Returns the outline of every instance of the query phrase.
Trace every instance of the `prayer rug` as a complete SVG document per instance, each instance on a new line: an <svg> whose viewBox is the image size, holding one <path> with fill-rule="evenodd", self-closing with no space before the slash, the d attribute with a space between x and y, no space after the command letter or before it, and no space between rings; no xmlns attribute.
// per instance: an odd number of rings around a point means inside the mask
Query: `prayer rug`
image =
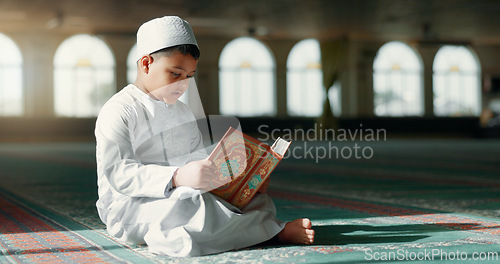
<svg viewBox="0 0 500 264"><path fill-rule="evenodd" d="M94 148L94 143L56 143L0 144L1 187L6 190L2 196L2 223L10 221L2 235L2 255L0 262L37 263L30 259L41 254L67 254L70 259L89 251L109 263L224 263L383 263L420 260L424 263L500 263L500 185L498 159L500 155L500 141L456 140L393 140L389 142L357 142L357 147L373 149L372 158L334 158L334 146L341 150L354 147L348 143L337 142L333 145L328 142L293 142L305 151L293 150L297 157L283 160L273 173L269 191L275 202L279 218L287 221L302 217L311 218L316 235L315 244L306 246L292 245L262 244L249 248L207 256L181 259L154 255L148 252L146 246L120 244L107 235L97 216L95 205L97 195ZM40 242L46 249L42 250L34 243L23 248L24 243L4 241L5 237L20 234L35 241L52 232L62 233L81 244L67 247ZM38 227L12 226L17 209L36 219ZM25 251L25 259L11 257ZM6 209L5 203L14 205L16 209ZM325 151L319 159L316 151ZM30 230L34 231L13 232L8 230ZM16 243L20 245L15 249L11 246Z"/></svg>
<svg viewBox="0 0 500 264"><path fill-rule="evenodd" d="M0 193L0 242L1 250L0 263L131 263L154 263L123 245L78 223L32 204L29 208L7 195L4 189ZM40 214L36 209L41 210L45 215Z"/></svg>
<svg viewBox="0 0 500 264"><path fill-rule="evenodd" d="M351 199L343 199L284 191L271 191L281 219L290 220L306 215L313 220L313 228L316 233L315 244L306 246L295 245L263 244L240 250L222 253L217 255L180 259L152 256L162 263L372 263L391 263L403 261L422 261L422 263L498 263L500 252L500 221L496 219L428 210L377 203L368 203Z"/></svg>

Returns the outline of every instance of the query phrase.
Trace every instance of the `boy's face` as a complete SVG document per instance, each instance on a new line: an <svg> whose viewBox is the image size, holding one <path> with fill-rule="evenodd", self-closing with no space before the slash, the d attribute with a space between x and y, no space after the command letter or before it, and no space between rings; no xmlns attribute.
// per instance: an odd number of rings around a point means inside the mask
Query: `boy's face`
<svg viewBox="0 0 500 264"><path fill-rule="evenodd" d="M168 104L174 104L186 91L188 87L189 78L192 77L196 69L198 61L193 58L189 53L185 55L180 52L176 52L169 56L156 56L149 65L148 73L146 75L144 84L146 85L146 89L156 98L165 102Z"/></svg>

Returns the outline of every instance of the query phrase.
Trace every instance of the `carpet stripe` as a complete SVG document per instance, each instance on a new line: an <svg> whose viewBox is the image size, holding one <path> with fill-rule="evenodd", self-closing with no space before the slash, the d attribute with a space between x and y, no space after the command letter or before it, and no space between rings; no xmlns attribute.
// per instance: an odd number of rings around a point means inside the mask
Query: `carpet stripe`
<svg viewBox="0 0 500 264"><path fill-rule="evenodd" d="M411 215L420 215L429 213L429 211L425 211L413 209L397 207L379 204L350 200L307 194L296 192L298 191L291 192L273 189L268 191L271 196L275 198L285 199L298 201L316 204L320 204L339 208L371 214L388 216Z"/></svg>
<svg viewBox="0 0 500 264"><path fill-rule="evenodd" d="M130 263L154 263L147 258L139 255L131 249L111 240L101 234L60 215L53 221L49 216L58 215L53 212L42 216L36 211L42 207L33 204L29 206L30 209L7 195L5 191L0 193L0 243L4 249L2 254L10 256L11 260L20 263ZM63 226L57 222L70 223L72 224ZM47 213L47 208L40 211Z"/></svg>
<svg viewBox="0 0 500 264"><path fill-rule="evenodd" d="M396 175L383 171L390 168L385 168L381 170L370 168L358 168L358 170L347 169L343 169L340 167L324 167L318 166L312 167L308 167L298 164L283 163L282 166L280 163L279 171L288 172L299 172L306 175L315 174L340 175L345 176L351 176L363 178L367 178L381 180L402 180L416 182L421 182L439 184L483 187L500 188L500 184L496 180L493 182L488 179L483 180L479 178L469 179L466 178L460 179L456 177L451 179L449 178L439 178L429 173L429 170L421 171L411 171L407 169L403 170Z"/></svg>
<svg viewBox="0 0 500 264"><path fill-rule="evenodd" d="M299 193L297 191L291 192L279 190L268 190L269 194L275 198L318 204L344 209L382 216L392 216L423 223L431 223L443 226L457 230L469 231L483 233L500 236L500 222L495 219L486 219L484 220L464 215L432 212L431 210L423 210L371 203L315 195Z"/></svg>
<svg viewBox="0 0 500 264"><path fill-rule="evenodd" d="M0 197L0 223L1 221L0 231L1 235L0 240L9 255L19 262L39 263L46 262L68 262L80 259L91 260L94 262L106 262L116 260L108 254L101 251L94 245L92 245L72 234L67 232L62 228L48 223L42 220L4 199ZM67 255L70 251L71 256Z"/></svg>

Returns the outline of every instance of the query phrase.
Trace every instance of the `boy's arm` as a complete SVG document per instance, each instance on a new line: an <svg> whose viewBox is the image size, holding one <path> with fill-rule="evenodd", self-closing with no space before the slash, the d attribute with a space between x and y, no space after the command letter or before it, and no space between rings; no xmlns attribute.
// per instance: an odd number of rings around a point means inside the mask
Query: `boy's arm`
<svg viewBox="0 0 500 264"><path fill-rule="evenodd" d="M99 181L106 179L114 190L125 195L133 197L149 197L160 198L165 197L165 191L173 186L171 182L173 175L178 168L173 166L147 165L142 164L136 157L132 148L131 137L128 126L130 122L134 122L132 111L128 111L119 104L108 104L103 107L96 122L95 134L97 142L96 150L96 154L98 169Z"/></svg>

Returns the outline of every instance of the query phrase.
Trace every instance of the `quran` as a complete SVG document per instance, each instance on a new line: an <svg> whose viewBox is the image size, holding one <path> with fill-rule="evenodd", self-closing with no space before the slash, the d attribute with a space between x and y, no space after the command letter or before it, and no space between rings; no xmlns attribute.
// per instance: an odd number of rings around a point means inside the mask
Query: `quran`
<svg viewBox="0 0 500 264"><path fill-rule="evenodd" d="M210 192L218 196L237 207L241 209L246 206L257 192L264 181L268 179L271 173L282 159L291 142L279 138L270 146L234 128L230 127L211 153L208 159L212 161L216 168L216 178L212 180L212 189Z"/></svg>

